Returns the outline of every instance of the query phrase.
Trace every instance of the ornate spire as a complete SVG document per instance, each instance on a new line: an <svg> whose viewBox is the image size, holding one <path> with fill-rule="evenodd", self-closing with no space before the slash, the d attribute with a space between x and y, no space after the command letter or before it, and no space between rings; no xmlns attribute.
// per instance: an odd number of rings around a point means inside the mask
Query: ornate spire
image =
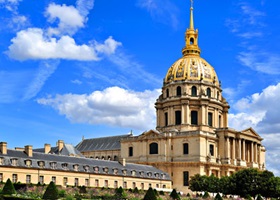
<svg viewBox="0 0 280 200"><path fill-rule="evenodd" d="M194 30L194 26L193 15L193 0L191 0L191 4L190 13L190 25L189 29Z"/></svg>
<svg viewBox="0 0 280 200"><path fill-rule="evenodd" d="M199 56L200 54L200 49L198 46L198 30L195 30L194 27L193 10L193 0L191 0L190 15L190 24L188 29L186 30L185 37L186 46L183 48L182 52L184 56L192 55L196 55Z"/></svg>

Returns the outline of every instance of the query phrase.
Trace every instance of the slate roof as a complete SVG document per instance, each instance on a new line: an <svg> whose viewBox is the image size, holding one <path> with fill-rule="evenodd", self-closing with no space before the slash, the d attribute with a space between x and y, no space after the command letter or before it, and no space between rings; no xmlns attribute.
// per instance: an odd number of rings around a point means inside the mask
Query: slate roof
<svg viewBox="0 0 280 200"><path fill-rule="evenodd" d="M58 147L51 147L51 149L49 153L54 154L56 154L68 156L72 155L82 157L84 157L73 145L69 144L64 144L64 145L61 151L59 153ZM45 151L45 149L43 148L39 148L37 149L33 149L33 152L37 152L44 153Z"/></svg>
<svg viewBox="0 0 280 200"><path fill-rule="evenodd" d="M106 137L95 138L87 139L82 140L77 146L76 144L76 149L81 152L93 151L102 150L120 150L121 146L120 143L121 139L132 137L132 134L128 134L126 135L122 135Z"/></svg>
<svg viewBox="0 0 280 200"><path fill-rule="evenodd" d="M54 154L48 154L37 152L33 152L33 157L28 157L24 151L12 150L7 150L7 155L0 154L0 169L2 166L28 168L43 169L53 170L70 171L76 172L75 171L87 173L109 175L139 177L137 178L158 179L167 180L171 180L170 176L166 173L152 166L128 163L124 166L116 161L98 160L82 157L78 157L66 156ZM17 165L12 165L12 160L16 160ZM28 167L27 161L32 162ZM50 167L53 165L50 163L55 163L54 168ZM43 162L45 166L39 166ZM77 170L73 167L78 165ZM98 167L98 172L94 169ZM116 169L118 171L116 175L115 173ZM66 169L62 166L67 166Z"/></svg>

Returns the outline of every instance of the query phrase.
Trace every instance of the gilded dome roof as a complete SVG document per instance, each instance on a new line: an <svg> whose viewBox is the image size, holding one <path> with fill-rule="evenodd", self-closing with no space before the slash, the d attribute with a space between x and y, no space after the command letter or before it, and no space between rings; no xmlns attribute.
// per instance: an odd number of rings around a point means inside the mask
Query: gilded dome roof
<svg viewBox="0 0 280 200"><path fill-rule="evenodd" d="M169 69L166 75L165 79L165 83L168 83L174 81L183 81L187 80L192 81L198 81L202 80L207 82L212 83L218 86L219 82L215 71L213 67L205 60L199 56L193 55L187 55L189 56L184 56L175 62Z"/></svg>
<svg viewBox="0 0 280 200"><path fill-rule="evenodd" d="M193 6L190 9L190 25L185 34L185 42L186 44L182 51L183 57L175 62L169 69L166 75L165 79L165 83L169 83L173 81L203 81L211 83L219 86L219 82L215 71L213 67L206 61L200 57L200 49L198 45L198 30L194 30L193 11Z"/></svg>

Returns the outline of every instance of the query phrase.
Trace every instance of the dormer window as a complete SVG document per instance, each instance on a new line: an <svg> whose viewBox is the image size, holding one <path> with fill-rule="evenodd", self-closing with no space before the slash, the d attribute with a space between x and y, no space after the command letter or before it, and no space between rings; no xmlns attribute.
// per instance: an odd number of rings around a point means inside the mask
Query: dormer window
<svg viewBox="0 0 280 200"><path fill-rule="evenodd" d="M159 173L155 173L155 177L158 178L159 178Z"/></svg>
<svg viewBox="0 0 280 200"><path fill-rule="evenodd" d="M62 163L61 165L62 169L67 170L68 170L68 164L66 163Z"/></svg>
<svg viewBox="0 0 280 200"><path fill-rule="evenodd" d="M12 158L11 161L11 165L13 166L17 166L18 164L18 159L16 158Z"/></svg>
<svg viewBox="0 0 280 200"><path fill-rule="evenodd" d="M24 161L25 163L26 168L27 167L31 167L32 165L32 161L30 160L26 160Z"/></svg>
<svg viewBox="0 0 280 200"><path fill-rule="evenodd" d="M1 157L0 160L0 165L4 165L4 158Z"/></svg>
<svg viewBox="0 0 280 200"><path fill-rule="evenodd" d="M104 169L103 167L103 172L106 173L108 173L109 170L106 166Z"/></svg>
<svg viewBox="0 0 280 200"><path fill-rule="evenodd" d="M151 171L150 173L149 171L147 174L148 177L151 177L152 175Z"/></svg>
<svg viewBox="0 0 280 200"><path fill-rule="evenodd" d="M55 162L50 162L50 168L52 169L56 169L57 167L57 163Z"/></svg>
<svg viewBox="0 0 280 200"><path fill-rule="evenodd" d="M45 162L43 161L38 161L38 165L40 168L44 168L45 166Z"/></svg>
<svg viewBox="0 0 280 200"><path fill-rule="evenodd" d="M118 169L116 167L114 170L113 168L113 172L116 176L118 173Z"/></svg>
<svg viewBox="0 0 280 200"><path fill-rule="evenodd" d="M127 175L127 170L125 169L123 170L122 171L123 175Z"/></svg>
<svg viewBox="0 0 280 200"><path fill-rule="evenodd" d="M97 173L99 173L99 167L97 166L94 167L94 172Z"/></svg>
<svg viewBox="0 0 280 200"><path fill-rule="evenodd" d="M142 178L144 175L144 171L140 171L140 173L139 173Z"/></svg>
<svg viewBox="0 0 280 200"><path fill-rule="evenodd" d="M90 169L88 165L86 165L85 167L84 165L84 170L85 172L89 172L89 168Z"/></svg>
<svg viewBox="0 0 280 200"><path fill-rule="evenodd" d="M132 176L135 176L136 175L136 171L134 170L131 172Z"/></svg>
<svg viewBox="0 0 280 200"><path fill-rule="evenodd" d="M74 171L78 171L79 167L78 163L77 165L76 163L74 166L73 164L73 169Z"/></svg>

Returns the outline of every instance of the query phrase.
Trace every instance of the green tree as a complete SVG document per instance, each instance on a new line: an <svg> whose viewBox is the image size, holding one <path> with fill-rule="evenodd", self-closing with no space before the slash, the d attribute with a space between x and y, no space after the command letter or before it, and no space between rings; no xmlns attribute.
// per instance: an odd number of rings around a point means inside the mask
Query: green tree
<svg viewBox="0 0 280 200"><path fill-rule="evenodd" d="M219 179L220 178L216 177L212 174L212 175L208 177L206 183L207 181L207 187L208 189L206 190L204 190L210 192L215 193L220 192Z"/></svg>
<svg viewBox="0 0 280 200"><path fill-rule="evenodd" d="M207 191L208 189L208 177L206 176L202 176L199 174L195 174L197 175L192 176L189 182L189 189L191 189L193 191Z"/></svg>
<svg viewBox="0 0 280 200"><path fill-rule="evenodd" d="M235 194L235 190L237 190L235 188L234 175L230 176L224 176L220 178L219 182L220 188L218 192L220 192L226 195L233 194Z"/></svg>
<svg viewBox="0 0 280 200"><path fill-rule="evenodd" d="M258 193L262 196L267 198L272 197L275 192L275 185L274 187L275 182L273 181L274 179L274 174L271 172L266 170L262 172L261 171L259 178L259 180Z"/></svg>
<svg viewBox="0 0 280 200"><path fill-rule="evenodd" d="M223 199L219 193L217 193L214 199L215 200L223 200Z"/></svg>
<svg viewBox="0 0 280 200"><path fill-rule="evenodd" d="M170 192L170 197L174 200L180 200L180 197L176 190L177 189L173 189L171 193Z"/></svg>
<svg viewBox="0 0 280 200"><path fill-rule="evenodd" d="M124 192L123 188L120 186L120 187L115 189L115 195L119 197L122 197Z"/></svg>
<svg viewBox="0 0 280 200"><path fill-rule="evenodd" d="M144 197L144 200L157 200L157 198L155 194L154 195L154 190L150 187L147 191Z"/></svg>
<svg viewBox="0 0 280 200"><path fill-rule="evenodd" d="M260 174L258 170L256 169L250 168L248 169L241 170L237 172L236 172L234 176L234 180L236 185L236 190L235 192L236 194L242 196L240 197L244 197L247 195L254 196L258 194L258 190L259 184Z"/></svg>
<svg viewBox="0 0 280 200"><path fill-rule="evenodd" d="M16 192L13 184L10 179L8 179L4 186L2 191L1 194L5 195L9 195L16 194Z"/></svg>
<svg viewBox="0 0 280 200"><path fill-rule="evenodd" d="M58 189L57 188L54 182L51 181L47 188L46 189L46 190L43 196L43 199L51 200L55 200L58 199L59 195Z"/></svg>
<svg viewBox="0 0 280 200"><path fill-rule="evenodd" d="M207 191L203 194L202 198L205 199L209 198L210 196L208 192Z"/></svg>

